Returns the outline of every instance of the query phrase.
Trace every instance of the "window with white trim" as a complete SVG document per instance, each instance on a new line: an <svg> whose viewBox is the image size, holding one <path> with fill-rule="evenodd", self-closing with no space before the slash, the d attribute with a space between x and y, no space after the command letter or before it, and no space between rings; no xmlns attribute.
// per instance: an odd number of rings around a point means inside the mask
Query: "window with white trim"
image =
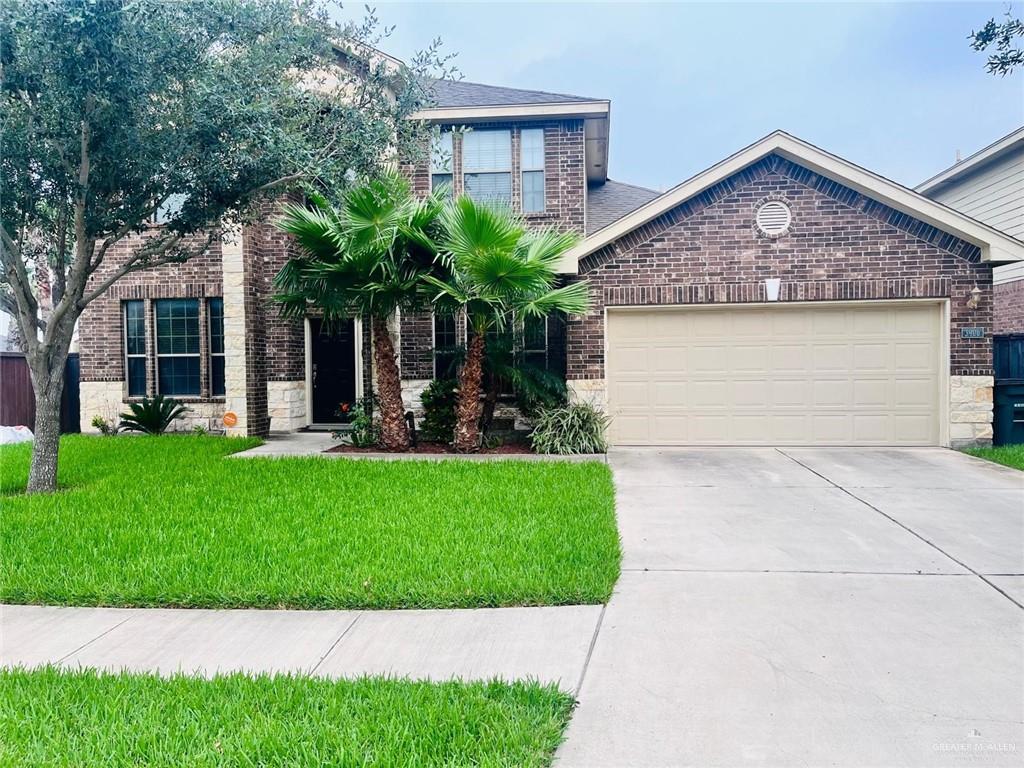
<svg viewBox="0 0 1024 768"><path fill-rule="evenodd" d="M210 395L216 397L225 396L225 364L223 298L208 298L207 310L208 322L208 341L210 364Z"/></svg>
<svg viewBox="0 0 1024 768"><path fill-rule="evenodd" d="M544 130L540 128L524 129L521 133L521 163L522 209L523 213L542 213L545 209L545 181Z"/></svg>
<svg viewBox="0 0 1024 768"><path fill-rule="evenodd" d="M451 187L453 180L452 164L453 160L453 144L451 131L445 131L436 136L433 143L431 155L430 178L431 190L436 189L446 183Z"/></svg>
<svg viewBox="0 0 1024 768"><path fill-rule="evenodd" d="M125 345L125 366L127 393L128 397L142 397L146 395L146 343L145 320L145 302L141 300L132 300L123 302L123 321Z"/></svg>
<svg viewBox="0 0 1024 768"><path fill-rule="evenodd" d="M511 205L511 132L507 130L473 130L462 135L463 183L465 193L476 201Z"/></svg>
<svg viewBox="0 0 1024 768"><path fill-rule="evenodd" d="M199 301L195 299L164 299L155 302L157 370L157 391L164 395L187 396L197 396L201 395Z"/></svg>

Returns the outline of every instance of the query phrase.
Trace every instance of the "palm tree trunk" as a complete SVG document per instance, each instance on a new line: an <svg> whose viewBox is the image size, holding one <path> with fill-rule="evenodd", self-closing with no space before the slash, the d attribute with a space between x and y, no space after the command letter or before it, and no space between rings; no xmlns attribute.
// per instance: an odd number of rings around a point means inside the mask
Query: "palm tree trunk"
<svg viewBox="0 0 1024 768"><path fill-rule="evenodd" d="M480 440L479 422L481 413L480 397L485 340L483 334L476 334L470 339L465 359L459 373L454 446L459 452L473 452L479 448Z"/></svg>
<svg viewBox="0 0 1024 768"><path fill-rule="evenodd" d="M482 408L482 413L480 421L480 429L481 435L485 439L491 428L503 380L492 371L488 378L487 386Z"/></svg>
<svg viewBox="0 0 1024 768"><path fill-rule="evenodd" d="M408 429L404 417L404 405L402 400L400 375L396 360L393 341L385 319L375 316L372 321L374 351L377 371L377 395L380 403L381 423L381 442L386 449L392 451L407 451L410 444Z"/></svg>

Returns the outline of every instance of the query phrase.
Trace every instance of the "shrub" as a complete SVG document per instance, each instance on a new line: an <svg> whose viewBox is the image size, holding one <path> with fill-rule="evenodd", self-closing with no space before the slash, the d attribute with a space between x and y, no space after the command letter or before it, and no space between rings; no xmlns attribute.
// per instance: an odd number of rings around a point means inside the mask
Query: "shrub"
<svg viewBox="0 0 1024 768"><path fill-rule="evenodd" d="M91 421L91 425L100 432L103 436L115 436L119 431L119 426L110 424L107 419L99 415L95 415Z"/></svg>
<svg viewBox="0 0 1024 768"><path fill-rule="evenodd" d="M419 430L422 440L450 444L454 438L454 430L456 421L457 383L454 379L434 379L424 390L421 396L424 411Z"/></svg>
<svg viewBox="0 0 1024 768"><path fill-rule="evenodd" d="M137 403L129 403L129 413L121 413L120 427L127 431L134 431L154 435L162 434L176 420L181 418L189 409L173 398L168 398L158 394L151 398L147 397Z"/></svg>
<svg viewBox="0 0 1024 768"><path fill-rule="evenodd" d="M353 446L361 448L373 447L379 445L381 438L381 428L379 420L375 417L376 401L372 394L357 401L352 409L353 414L350 423L352 427L348 434Z"/></svg>
<svg viewBox="0 0 1024 768"><path fill-rule="evenodd" d="M534 428L530 436L532 447L538 453L566 454L603 453L608 449L605 434L608 424L608 418L604 413L588 403L574 403L568 405L540 410L535 420Z"/></svg>

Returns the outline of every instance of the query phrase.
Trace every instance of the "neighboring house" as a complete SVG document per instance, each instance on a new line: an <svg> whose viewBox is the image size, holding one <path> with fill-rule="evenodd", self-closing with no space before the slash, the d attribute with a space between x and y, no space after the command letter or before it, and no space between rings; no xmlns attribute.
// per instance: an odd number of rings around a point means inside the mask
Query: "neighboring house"
<svg viewBox="0 0 1024 768"><path fill-rule="evenodd" d="M1024 126L958 162L916 187L916 191L1001 230L1019 240L1024 240ZM993 274L995 308L993 322L993 334L1024 333L1024 262L995 268Z"/></svg>
<svg viewBox="0 0 1024 768"><path fill-rule="evenodd" d="M525 354L565 376L572 393L608 409L615 444L870 445L957 445L991 440L992 339L973 330L992 327L992 265L1024 260L1024 243L782 132L775 132L663 194L608 179L609 101L601 99L437 80L434 105L416 116L442 126L441 145L431 160L404 168L419 193L442 181L473 197L509 203L531 225L574 229L584 238L561 264L566 280L588 279L594 306L584 317L553 318L525 329ZM205 425L219 424L226 411L238 419L229 432L256 435L334 422L337 403L357 398L370 388L372 366L368 325L356 317L333 336L321 334L317 319L282 320L269 302L272 278L288 257L288 240L273 227L269 209L264 222L213 248L205 258L132 275L90 306L81 320L82 422L118 413L124 400L161 391L186 401ZM396 318L404 388L411 408L435 373L440 351L465 341L465 323L423 312Z"/></svg>

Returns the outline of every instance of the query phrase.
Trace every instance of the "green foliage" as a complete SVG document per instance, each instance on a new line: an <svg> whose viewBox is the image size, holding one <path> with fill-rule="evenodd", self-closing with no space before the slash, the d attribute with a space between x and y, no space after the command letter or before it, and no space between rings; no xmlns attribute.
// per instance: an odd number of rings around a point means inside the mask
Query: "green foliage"
<svg viewBox="0 0 1024 768"><path fill-rule="evenodd" d="M334 208L321 198L312 197L308 206L288 205L278 226L297 240L301 253L287 262L275 278L276 299L286 317L304 317L312 306L320 309L327 323L358 315L388 318L399 308L413 308L426 300L421 277L438 269L435 239L443 197L439 191L421 201L413 195L408 180L396 172L384 172L373 180L348 191L340 207Z"/></svg>
<svg viewBox="0 0 1024 768"><path fill-rule="evenodd" d="M348 436L353 446L361 448L373 447L379 445L381 438L381 432L380 421L375 412L377 404L375 397L371 394L356 401L352 411L350 423L351 427Z"/></svg>
<svg viewBox="0 0 1024 768"><path fill-rule="evenodd" d="M129 412L121 414L120 426L123 430L155 435L163 434L175 420L182 418L189 409L177 400L159 394L144 398L139 402L129 403Z"/></svg>
<svg viewBox="0 0 1024 768"><path fill-rule="evenodd" d="M92 418L91 423L92 427L98 430L103 436L116 436L121 428L117 424L113 425L106 419L100 415L96 415Z"/></svg>
<svg viewBox="0 0 1024 768"><path fill-rule="evenodd" d="M570 454L603 453L607 451L607 443L605 435L609 420L605 414L590 404L581 402L559 407L543 409L537 415L530 438L534 450L539 453Z"/></svg>
<svg viewBox="0 0 1024 768"><path fill-rule="evenodd" d="M1020 470L1024 470L1024 444L1012 445L966 448L962 451L973 456L997 463Z"/></svg>
<svg viewBox="0 0 1024 768"><path fill-rule="evenodd" d="M419 427L419 433L422 440L447 444L453 441L456 418L455 409L457 401L457 381L453 379L434 379L424 390L421 396L424 411L424 415Z"/></svg>
<svg viewBox="0 0 1024 768"><path fill-rule="evenodd" d="M395 768L434 768L460 766L541 768L549 765L570 716L574 699L554 686L528 682L423 682L375 677L338 681L297 676L228 674L207 680L178 674L165 679L156 675L51 669L9 669L0 671L0 751L7 766L146 766L150 768L239 768L243 766L391 766Z"/></svg>
<svg viewBox="0 0 1024 768"><path fill-rule="evenodd" d="M588 283L580 281L557 287L559 263L564 253L573 247L579 238L572 232L561 233L548 229L527 231L520 219L506 208L488 206L464 196L447 204L441 211L440 220L443 233L441 255L449 271L446 276L426 275L423 280L435 290L434 303L443 311L454 313L465 310L472 331L483 334L492 327L502 329L514 317L542 317L552 312L581 313L589 308Z"/></svg>
<svg viewBox="0 0 1024 768"><path fill-rule="evenodd" d="M16 236L25 221L55 235L50 245L58 249L57 235L81 191L85 206L84 235L92 241L127 231L142 231L158 205L175 196L164 236L199 232L221 222L240 219L254 199L279 192L275 182L300 180L327 192L345 189L349 178L375 175L383 169L395 141L399 152L420 152L427 131L406 118L429 98L416 75L442 63L432 50L405 72L382 60L357 61L376 36L374 19L339 27L331 18L332 3L319 0L138 0L128 3L117 0L26 0L2 4L4 150L2 219L5 229ZM89 163L87 188L77 187L83 139Z"/></svg>
<svg viewBox="0 0 1024 768"><path fill-rule="evenodd" d="M1020 38L1024 38L1024 20L1013 16L1012 9L1008 7L1005 16L1005 21L998 22L993 17L978 32L972 32L969 38L973 49L977 51L985 51L991 46L995 46L995 52L990 54L985 67L989 73L1004 76L1010 74L1018 67L1024 65L1024 50L1021 46Z"/></svg>
<svg viewBox="0 0 1024 768"><path fill-rule="evenodd" d="M497 379L499 390L505 391L504 383L508 384L515 396L517 408L525 415L531 415L541 408L549 408L565 404L567 400L567 391L565 381L561 376L525 361L514 340L521 337L518 327L513 335L503 334L496 338L490 338L485 349L484 371L490 385L491 380Z"/></svg>
<svg viewBox="0 0 1024 768"><path fill-rule="evenodd" d="M372 461L323 457L227 458L228 454L259 444L253 439L168 434L158 439L109 439L78 434L62 437L61 494L46 496L22 494L32 445L0 446L0 504L0 603L139 606L300 608L317 609L475 607L509 605L593 604L607 601L619 572L620 555L611 473L604 463L497 461ZM73 535L55 536L54 531L73 531Z"/></svg>

